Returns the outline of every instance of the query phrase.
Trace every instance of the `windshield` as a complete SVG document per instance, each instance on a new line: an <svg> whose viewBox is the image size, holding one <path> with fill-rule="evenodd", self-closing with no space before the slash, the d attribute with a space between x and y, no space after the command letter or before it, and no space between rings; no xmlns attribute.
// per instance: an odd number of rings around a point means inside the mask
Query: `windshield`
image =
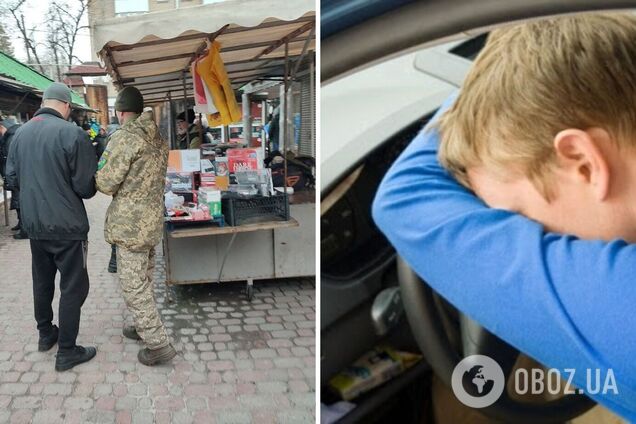
<svg viewBox="0 0 636 424"><path fill-rule="evenodd" d="M321 3L321 38L326 38L335 33L357 24L395 9L414 1L415 0L394 0L390 1L382 0L354 0L350 1L334 0L323 0Z"/></svg>

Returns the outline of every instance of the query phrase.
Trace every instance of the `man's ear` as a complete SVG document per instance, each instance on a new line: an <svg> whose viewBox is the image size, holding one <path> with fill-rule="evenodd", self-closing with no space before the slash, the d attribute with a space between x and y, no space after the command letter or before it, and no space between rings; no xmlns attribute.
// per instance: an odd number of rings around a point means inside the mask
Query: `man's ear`
<svg viewBox="0 0 636 424"><path fill-rule="evenodd" d="M554 146L557 157L557 163L560 169L570 176L574 182L588 184L598 201L605 200L609 193L610 173L608 162L603 150L599 146L603 143L608 146L612 141L610 135L602 128L592 128L588 130L568 129L559 132L554 139Z"/></svg>

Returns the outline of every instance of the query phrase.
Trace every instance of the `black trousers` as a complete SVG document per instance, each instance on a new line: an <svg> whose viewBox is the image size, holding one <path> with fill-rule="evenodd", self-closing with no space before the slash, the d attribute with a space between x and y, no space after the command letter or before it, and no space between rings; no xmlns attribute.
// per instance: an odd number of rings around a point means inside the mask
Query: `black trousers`
<svg viewBox="0 0 636 424"><path fill-rule="evenodd" d="M60 271L60 295L58 319L59 323L59 330L58 347L63 350L75 347L79 329L81 308L89 292L89 282L86 264L87 252L87 241L57 240L30 240L31 246L35 319L41 336L47 336L52 330L53 311L52 306L55 289L55 277L58 270Z"/></svg>

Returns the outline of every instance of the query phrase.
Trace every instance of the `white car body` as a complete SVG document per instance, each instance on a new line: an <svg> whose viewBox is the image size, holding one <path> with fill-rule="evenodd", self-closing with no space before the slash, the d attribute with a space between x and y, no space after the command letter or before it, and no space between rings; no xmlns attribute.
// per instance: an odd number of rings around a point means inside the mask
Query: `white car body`
<svg viewBox="0 0 636 424"><path fill-rule="evenodd" d="M472 62L449 51L466 40L459 40L437 46L389 60L348 76L322 87L321 94L321 187L328 188L349 169L389 138L418 119L434 111L453 91L457 90Z"/></svg>

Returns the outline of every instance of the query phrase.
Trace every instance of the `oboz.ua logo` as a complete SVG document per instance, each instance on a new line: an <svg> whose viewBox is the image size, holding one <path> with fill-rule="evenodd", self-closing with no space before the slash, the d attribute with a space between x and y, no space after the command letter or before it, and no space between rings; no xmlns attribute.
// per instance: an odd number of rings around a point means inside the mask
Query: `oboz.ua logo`
<svg viewBox="0 0 636 424"><path fill-rule="evenodd" d="M576 369L565 369L563 374L556 369L541 369L533 368L530 372L522 367L514 372L514 391L519 395L524 395L530 393L534 395L548 393L552 395L563 394L585 394L589 395L604 394L618 394L618 387L612 370L585 369L585 387L575 388L573 384ZM483 355L471 355L459 362L453 372L451 382L453 391L458 400L471 408L485 408L496 402L501 396L506 385L506 379L501 368L495 360Z"/></svg>

